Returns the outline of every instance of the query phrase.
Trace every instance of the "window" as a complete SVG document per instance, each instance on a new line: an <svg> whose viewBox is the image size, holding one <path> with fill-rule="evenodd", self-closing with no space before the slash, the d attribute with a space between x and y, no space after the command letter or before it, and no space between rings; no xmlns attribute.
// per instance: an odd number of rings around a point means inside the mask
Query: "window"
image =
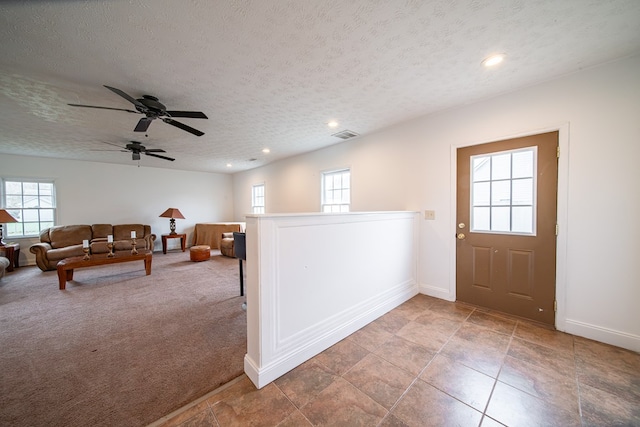
<svg viewBox="0 0 640 427"><path fill-rule="evenodd" d="M18 222L6 224L6 237L11 238L30 236L38 236L41 230L55 225L55 189L53 181L24 181L16 179L4 179L3 184L3 204L7 210Z"/></svg>
<svg viewBox="0 0 640 427"><path fill-rule="evenodd" d="M265 214L265 184L259 184L252 187L252 213L257 214Z"/></svg>
<svg viewBox="0 0 640 427"><path fill-rule="evenodd" d="M323 172L322 177L322 212L349 212L350 208L350 169L343 169L329 172Z"/></svg>
<svg viewBox="0 0 640 427"><path fill-rule="evenodd" d="M535 235L535 200L537 152L537 146L522 149L476 156L471 156L471 183L472 187L471 198L471 231Z"/></svg>

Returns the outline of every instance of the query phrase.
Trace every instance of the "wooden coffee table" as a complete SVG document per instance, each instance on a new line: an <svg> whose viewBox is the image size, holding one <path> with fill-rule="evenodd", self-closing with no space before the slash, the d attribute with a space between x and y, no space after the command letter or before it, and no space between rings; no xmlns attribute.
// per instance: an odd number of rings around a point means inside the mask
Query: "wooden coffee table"
<svg viewBox="0 0 640 427"><path fill-rule="evenodd" d="M144 260L146 275L151 275L152 255L152 251L148 250L141 250L138 254L134 255L127 251L116 252L113 257L107 257L107 254L98 254L90 255L90 260L84 260L84 256L79 256L67 258L60 261L57 265L57 271L59 282L59 290L65 290L67 280L73 280L73 274L75 269L91 267L119 263Z"/></svg>

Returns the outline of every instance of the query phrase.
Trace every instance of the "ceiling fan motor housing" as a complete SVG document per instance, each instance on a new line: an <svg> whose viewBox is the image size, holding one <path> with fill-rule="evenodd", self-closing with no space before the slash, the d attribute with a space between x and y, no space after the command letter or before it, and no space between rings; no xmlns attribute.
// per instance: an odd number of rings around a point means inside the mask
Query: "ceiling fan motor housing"
<svg viewBox="0 0 640 427"><path fill-rule="evenodd" d="M135 105L135 108L140 112L150 117L157 118L155 117L166 115L166 106L159 102L158 98L150 95L143 95L143 97L136 100L146 108L139 105Z"/></svg>
<svg viewBox="0 0 640 427"><path fill-rule="evenodd" d="M147 149L138 142L132 141L126 145L126 148L134 152L138 151L136 152L145 151L143 150Z"/></svg>

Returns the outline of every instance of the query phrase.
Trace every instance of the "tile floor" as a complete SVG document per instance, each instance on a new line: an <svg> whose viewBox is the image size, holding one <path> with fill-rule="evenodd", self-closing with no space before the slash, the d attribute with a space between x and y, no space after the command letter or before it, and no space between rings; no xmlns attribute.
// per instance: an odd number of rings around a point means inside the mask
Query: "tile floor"
<svg viewBox="0 0 640 427"><path fill-rule="evenodd" d="M525 321L458 303L453 303L418 295L315 357L258 391L245 375L184 409L167 421L158 424L164 427L228 426L480 426L640 426L640 354L548 329Z"/></svg>

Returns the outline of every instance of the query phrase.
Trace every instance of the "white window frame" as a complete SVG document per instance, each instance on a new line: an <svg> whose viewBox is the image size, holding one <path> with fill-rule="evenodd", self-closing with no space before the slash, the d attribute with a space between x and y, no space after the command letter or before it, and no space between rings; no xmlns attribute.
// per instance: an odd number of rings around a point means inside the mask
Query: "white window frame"
<svg viewBox="0 0 640 427"><path fill-rule="evenodd" d="M350 212L351 176L351 168L343 168L333 170L325 171L321 172L321 212L329 213L344 212ZM340 177L339 182L339 188L326 186L328 178L334 179L336 177ZM344 175L348 176L347 185L344 184ZM340 200L336 200L336 194L340 195ZM347 195L345 199L344 192L347 191Z"/></svg>
<svg viewBox="0 0 640 427"><path fill-rule="evenodd" d="M470 232L488 234L518 235L523 236L536 236L537 232L536 228L537 222L537 181L538 153L537 146L521 148L476 155L470 157L470 223ZM532 179L532 205L513 204L512 195L510 195L508 204L494 205L491 200L488 205L479 205L474 202L474 173L473 164L474 158L484 157L491 158L506 154L512 155L521 152L533 152L532 177L513 178L513 176L507 178L496 180L492 178L485 181L491 183L498 181L509 181L511 190L513 187L513 182L522 179ZM489 229L475 229L474 207L483 207L491 209L492 207L509 208L509 218L510 230L500 231ZM513 231L513 209L519 207L531 207L531 228L531 232ZM492 220L490 218L490 225Z"/></svg>
<svg viewBox="0 0 640 427"><path fill-rule="evenodd" d="M266 188L264 183L259 183L261 184L256 184L252 186L252 214L265 214ZM261 189L261 195L256 193Z"/></svg>
<svg viewBox="0 0 640 427"><path fill-rule="evenodd" d="M57 212L56 197L56 186L54 180L50 179L43 179L6 177L1 180L2 185L0 190L2 194L1 205L19 222L6 224L3 228L5 239L16 238L37 237L42 230L56 225ZM37 189L36 194L31 195L31 200L36 199L36 204L24 207L31 203L25 203L25 184L37 184ZM51 206L41 206L42 200L50 195L40 193L40 184L50 184L52 188L50 196L51 198ZM7 191L7 183L20 183L20 193L12 193ZM25 232L25 224L37 224L37 232L35 228L30 232ZM20 196L20 200L19 207L15 204L15 196Z"/></svg>

